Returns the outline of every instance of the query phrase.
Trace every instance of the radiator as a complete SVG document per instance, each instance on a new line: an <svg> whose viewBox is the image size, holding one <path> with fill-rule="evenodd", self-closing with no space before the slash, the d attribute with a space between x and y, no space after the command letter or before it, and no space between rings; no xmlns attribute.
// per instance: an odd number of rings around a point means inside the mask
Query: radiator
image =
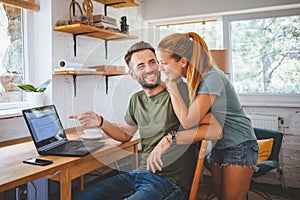
<svg viewBox="0 0 300 200"><path fill-rule="evenodd" d="M279 124L278 121L278 116L276 115L262 115L254 114L250 114L247 116L251 119L252 123L252 126L256 128L262 128L272 130L278 131Z"/></svg>

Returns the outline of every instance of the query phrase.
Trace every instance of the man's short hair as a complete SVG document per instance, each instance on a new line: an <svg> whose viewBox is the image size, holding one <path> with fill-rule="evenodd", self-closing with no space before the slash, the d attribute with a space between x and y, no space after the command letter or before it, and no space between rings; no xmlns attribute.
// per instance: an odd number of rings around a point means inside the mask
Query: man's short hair
<svg viewBox="0 0 300 200"><path fill-rule="evenodd" d="M148 49L152 51L156 57L155 50L149 43L143 41L139 41L141 42L138 42L131 46L128 50L125 56L124 57L126 63L129 67L129 63L131 59L132 54L139 51Z"/></svg>

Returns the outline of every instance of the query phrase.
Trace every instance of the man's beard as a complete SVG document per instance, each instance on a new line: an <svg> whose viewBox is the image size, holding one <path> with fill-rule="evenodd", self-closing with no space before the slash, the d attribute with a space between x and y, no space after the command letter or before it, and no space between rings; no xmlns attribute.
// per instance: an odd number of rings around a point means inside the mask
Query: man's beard
<svg viewBox="0 0 300 200"><path fill-rule="evenodd" d="M138 83L143 87L141 88L148 89L153 89L159 86L161 83L160 73L158 71L157 75L157 79L156 83L152 84L150 84L145 81L140 77L137 78Z"/></svg>

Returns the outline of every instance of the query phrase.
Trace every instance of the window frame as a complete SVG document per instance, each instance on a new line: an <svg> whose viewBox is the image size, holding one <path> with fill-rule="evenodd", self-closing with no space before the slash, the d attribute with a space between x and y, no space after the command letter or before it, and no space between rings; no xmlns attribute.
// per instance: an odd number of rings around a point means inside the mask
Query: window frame
<svg viewBox="0 0 300 200"><path fill-rule="evenodd" d="M23 28L24 36L23 41L24 55L23 63L24 61L24 81L29 83L41 83L49 78L49 74L52 79L53 68L52 67L52 22L51 17L52 9L52 1L41 1L39 7L44 8L43 11L36 12L26 9L23 10L23 17L24 23ZM22 116L22 109L27 108L29 103L25 102L20 102L22 103L9 104L8 103L4 109L4 104L0 109L0 119L3 119L18 116ZM48 104L52 102L52 86L50 85L45 92L45 104ZM37 50L38 49L43 49L43 51Z"/></svg>
<svg viewBox="0 0 300 200"><path fill-rule="evenodd" d="M243 106L261 106L266 107L264 106L271 107L275 106L278 107L300 107L300 94L278 94L256 93L239 93L238 95ZM229 15L223 16L223 26L224 30L223 39L225 48L231 50L230 41L230 22L235 21L241 20L264 19L264 18L281 17L299 15L300 11L300 8L295 8L291 9L287 9L267 11L253 12L249 13ZM265 100L268 99L268 102Z"/></svg>
<svg viewBox="0 0 300 200"><path fill-rule="evenodd" d="M17 7L24 9L26 9L34 11L39 11L40 9L39 5L36 2L35 4L35 0L20 0L16 1L6 0L0 0L0 3L6 4Z"/></svg>
<svg viewBox="0 0 300 200"><path fill-rule="evenodd" d="M223 24L224 26L223 22L222 17L217 16L215 17L209 17L201 19L201 18L192 19L185 21L177 21L173 22L163 23L156 24L156 26L154 26L162 32L163 31L164 31L163 29L168 30L170 29L164 27L172 26L183 25L197 24L216 23L220 22L222 25L223 30ZM224 48L224 37L216 37L219 38L223 41L219 42L216 43L218 44L214 47L209 47L212 49L220 49ZM213 46L209 44L211 42L207 41L205 42L209 45L207 46ZM199 32L191 30L189 31L193 32L191 31L198 33L199 35ZM205 36L204 34L204 38L202 34L202 36L204 39L205 41ZM171 32L172 30L172 29L170 30ZM164 28L162 29L160 28ZM224 34L223 32L222 34Z"/></svg>
<svg viewBox="0 0 300 200"><path fill-rule="evenodd" d="M288 16L299 15L300 11L300 8L293 8L282 6L277 7L260 9L243 11L239 12L234 12L240 14L217 15L211 16L204 16L206 15L188 17L188 16L183 19L177 19L163 20L157 20L149 22L148 24L150 28L147 32L145 36L149 37L150 41L153 40L153 44L155 44L159 41L155 41L158 39L159 35L155 29L156 26L160 24L174 23L179 22L179 23L193 21L198 21L202 19L212 19L210 18L221 19L223 22L223 48L226 49L231 50L230 41L230 22L236 20L246 20L262 18L281 17ZM239 93L238 95L243 106L254 106L261 107L259 106L268 107L300 107L300 94L277 94L255 93ZM153 33L150 32L152 29ZM265 100L268 99L268 102Z"/></svg>
<svg viewBox="0 0 300 200"><path fill-rule="evenodd" d="M23 26L22 32L23 52L23 57L24 77L24 82L27 82L29 78L28 75L29 74L28 70L28 45L31 45L29 44L28 31L28 15L25 13L27 12L26 10L22 8L22 18L23 22L22 26ZM7 112L8 113L10 114L8 115L18 116L20 113L20 109L25 108L28 106L28 102L26 100L24 101L14 102L0 103L0 118L2 118L2 113L6 113L4 115L5 117Z"/></svg>

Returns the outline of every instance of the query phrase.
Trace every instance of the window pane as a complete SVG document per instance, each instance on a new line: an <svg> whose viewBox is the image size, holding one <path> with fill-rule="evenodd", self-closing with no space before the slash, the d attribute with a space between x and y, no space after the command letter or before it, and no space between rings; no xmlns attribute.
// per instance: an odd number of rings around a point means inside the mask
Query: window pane
<svg viewBox="0 0 300 200"><path fill-rule="evenodd" d="M207 20L209 21L197 22L191 22L174 24L168 25L164 25L160 26L161 33L162 37L175 32L181 33L188 32L194 32L200 35L205 41L210 49L222 49L223 47L223 26L222 21L212 20Z"/></svg>
<svg viewBox="0 0 300 200"><path fill-rule="evenodd" d="M2 4L0 4L0 61L0 103L7 103L23 101L23 92L16 87L10 83L22 83L24 79L23 51L22 25L22 10L18 8Z"/></svg>
<svg viewBox="0 0 300 200"><path fill-rule="evenodd" d="M233 82L236 89L239 93L270 93L281 94L285 93L296 94L300 94L300 16L291 16L285 17L260 19L240 21L234 21L230 23L231 33L232 60L233 76Z"/></svg>

